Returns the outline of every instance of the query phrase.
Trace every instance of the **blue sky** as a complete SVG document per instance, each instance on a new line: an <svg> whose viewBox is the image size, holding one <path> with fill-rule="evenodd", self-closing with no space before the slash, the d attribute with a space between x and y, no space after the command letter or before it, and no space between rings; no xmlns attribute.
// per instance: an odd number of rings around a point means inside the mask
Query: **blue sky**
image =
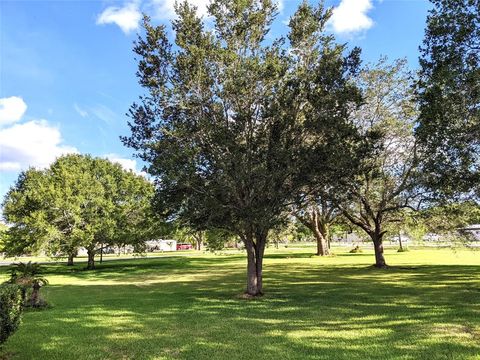
<svg viewBox="0 0 480 360"><path fill-rule="evenodd" d="M59 155L70 152L88 153L109 158L137 171L141 170L141 164L132 157L132 151L121 144L119 136L129 134L125 113L142 92L135 79L136 64L132 52L132 43L136 36L141 12L146 12L158 23L168 23L171 18L174 0L80 1L47 1L1 0L0 5L0 198L4 195L22 170L30 166L45 167ZM390 58L407 57L412 68L417 68L418 49L423 37L426 16L430 5L427 0L327 0L326 4L336 8L329 27L339 41L362 47L364 62L376 61L382 54ZM274 36L286 31L286 22L300 2L296 0L278 0L281 11L272 30ZM207 0L189 0L199 6L199 13L204 13Z"/></svg>

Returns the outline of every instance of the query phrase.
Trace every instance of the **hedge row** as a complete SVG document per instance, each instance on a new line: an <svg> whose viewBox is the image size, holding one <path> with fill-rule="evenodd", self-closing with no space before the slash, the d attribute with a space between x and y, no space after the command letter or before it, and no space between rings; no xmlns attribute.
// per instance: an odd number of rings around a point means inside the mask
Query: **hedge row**
<svg viewBox="0 0 480 360"><path fill-rule="evenodd" d="M0 345L18 328L23 307L23 299L21 286L14 284L1 284L0 287Z"/></svg>

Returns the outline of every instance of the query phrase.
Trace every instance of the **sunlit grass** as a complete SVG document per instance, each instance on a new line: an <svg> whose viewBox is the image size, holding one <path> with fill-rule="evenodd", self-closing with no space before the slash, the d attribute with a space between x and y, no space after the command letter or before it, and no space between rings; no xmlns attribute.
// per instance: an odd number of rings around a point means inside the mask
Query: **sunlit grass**
<svg viewBox="0 0 480 360"><path fill-rule="evenodd" d="M337 255L325 258L310 256L314 248L276 249L269 248L265 261L264 278L266 295L258 300L245 300L238 296L244 288L245 256L235 251L221 255L193 254L164 258L149 258L103 262L95 272L82 271L84 264L78 264L72 269L60 264L45 265L50 285L42 290L52 307L43 311L30 311L25 314L20 330L7 341L2 354L14 359L295 359L480 359L480 252L465 250L415 250L398 254L395 249L387 249L386 258L392 269L378 270L370 266L373 261L373 253L368 250L359 254L348 254L348 248L334 250ZM0 268L0 276L7 277L7 268Z"/></svg>

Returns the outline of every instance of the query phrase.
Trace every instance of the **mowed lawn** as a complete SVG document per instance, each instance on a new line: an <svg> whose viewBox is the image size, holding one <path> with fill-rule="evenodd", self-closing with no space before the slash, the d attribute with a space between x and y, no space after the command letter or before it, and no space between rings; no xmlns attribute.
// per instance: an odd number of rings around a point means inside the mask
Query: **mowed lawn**
<svg viewBox="0 0 480 360"><path fill-rule="evenodd" d="M373 253L349 254L346 249L336 249L336 256L326 258L312 257L313 248L275 250L270 247L267 251L264 270L265 296L257 300L245 300L241 296L244 286L246 260L243 253L225 255L193 254L164 258L110 261L99 265L96 271L82 271L83 263L72 269L60 264L44 265L50 285L41 290L52 307L46 310L25 312L20 329L6 343L0 353L0 358L17 359L276 359L480 359L480 252L465 250L414 250L404 253L387 250L385 259L393 267L387 270L372 269ZM7 268L0 268L0 281L7 277Z"/></svg>

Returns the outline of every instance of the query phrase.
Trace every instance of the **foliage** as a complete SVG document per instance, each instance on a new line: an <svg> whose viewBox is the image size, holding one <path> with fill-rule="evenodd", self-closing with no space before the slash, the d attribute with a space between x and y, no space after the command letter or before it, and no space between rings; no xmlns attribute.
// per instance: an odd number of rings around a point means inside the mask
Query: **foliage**
<svg viewBox="0 0 480 360"><path fill-rule="evenodd" d="M73 256L81 246L89 251L89 267L94 267L93 258L97 249L106 245L135 245L148 239L160 228L157 218L151 210L150 202L153 196L153 186L145 179L121 168L120 164L114 164L105 159L95 158L85 155L69 155L58 158L48 169L42 170L30 169L21 173L17 182L9 191L3 203L3 216L13 226L9 228L4 249L8 255L18 255L27 252L38 252L42 250L48 254Z"/></svg>
<svg viewBox="0 0 480 360"><path fill-rule="evenodd" d="M4 224L1 221L0 224L0 253L3 252L3 245L6 238L7 234L8 227Z"/></svg>
<svg viewBox="0 0 480 360"><path fill-rule="evenodd" d="M431 0L433 7L430 11L427 22L420 60L421 69L417 89L420 106L420 121L417 131L417 136L425 152L428 156L424 164L424 170L427 175L426 184L436 192L450 197L461 194L480 197L480 159L478 155L480 141L480 0Z"/></svg>
<svg viewBox="0 0 480 360"><path fill-rule="evenodd" d="M350 253L363 253L363 252L362 248L358 245L357 245L348 252Z"/></svg>
<svg viewBox="0 0 480 360"><path fill-rule="evenodd" d="M315 8L303 3L291 20L288 39L293 51L285 51L286 39L280 38L270 42L266 40L277 10L272 0L214 0L209 7L209 15L214 29L209 29L196 14L195 8L183 1L176 6L177 17L172 23L175 34L175 44L170 43L164 26L153 27L149 18L144 18L145 35L136 42L134 51L139 57L137 78L147 93L130 110L132 135L122 139L126 145L136 149L139 157L149 164L148 171L156 180L158 211L187 224L195 230L222 229L241 238L247 251L248 294L262 295L262 261L268 233L284 221L291 203L307 182L320 181L333 166L328 149L351 127L346 126L348 111L359 97L355 87L347 80L358 65L358 49L344 57L345 46L335 44L332 37L324 34L325 25L331 13L320 5ZM318 167L325 167L324 172L319 171Z"/></svg>
<svg viewBox="0 0 480 360"><path fill-rule="evenodd" d="M213 229L206 231L206 246L209 251L215 251L222 250L227 242L236 241L235 236L231 233L227 231L220 229Z"/></svg>
<svg viewBox="0 0 480 360"><path fill-rule="evenodd" d="M11 270L11 274L10 283L18 283L20 284L24 281L21 279L28 279L32 277L38 276L41 272L41 265L37 263L33 263L30 261L26 263L21 262L13 264Z"/></svg>
<svg viewBox="0 0 480 360"><path fill-rule="evenodd" d="M298 224L291 219L290 219L284 223L279 225L271 230L269 238L269 243L272 242L274 243L277 249L280 243L288 244L290 242L295 241L298 236Z"/></svg>
<svg viewBox="0 0 480 360"><path fill-rule="evenodd" d="M11 271L11 276L9 282L12 284L21 285L23 302L27 306L36 307L36 308L45 306L46 302L40 297L40 288L48 284L48 280L41 275L41 264L29 262L27 263L20 262L13 265ZM26 298L28 294L30 298Z"/></svg>
<svg viewBox="0 0 480 360"><path fill-rule="evenodd" d="M445 234L458 231L460 229L468 225L480 223L480 208L476 202L472 201L466 201L440 205L427 208L420 212L419 217L429 232L439 234Z"/></svg>
<svg viewBox="0 0 480 360"><path fill-rule="evenodd" d="M23 306L22 308L23 303L21 287L13 284L1 284L0 287L0 344L4 343L8 337L16 331L20 323Z"/></svg>
<svg viewBox="0 0 480 360"><path fill-rule="evenodd" d="M387 231L385 225L389 222L396 221L401 214L400 210L417 205L419 201L418 176L416 145L413 130L417 115L412 88L412 77L404 60L398 60L391 64L384 57L374 66L367 67L360 73L359 84L364 94L365 102L353 116L360 133L364 133L364 139L370 142L375 151L373 155L363 158L362 171L357 177L357 181L347 191L352 201L338 201L345 217L364 231L373 241L376 252L376 267L385 267L386 263L383 254L382 238Z"/></svg>
<svg viewBox="0 0 480 360"><path fill-rule="evenodd" d="M173 231L170 231L170 236L178 241L190 243L190 244L194 245L196 250L201 250L205 244L209 251L214 251L224 249L225 243L232 239L232 234L224 230L220 229L195 230L186 226L175 226Z"/></svg>
<svg viewBox="0 0 480 360"><path fill-rule="evenodd" d="M303 206L296 208L295 213L296 218L307 228L313 233L317 241L317 250L316 255L329 255L330 251L328 246L331 237L330 228L336 219L341 213L338 207L325 194L322 196L307 196L303 203Z"/></svg>

